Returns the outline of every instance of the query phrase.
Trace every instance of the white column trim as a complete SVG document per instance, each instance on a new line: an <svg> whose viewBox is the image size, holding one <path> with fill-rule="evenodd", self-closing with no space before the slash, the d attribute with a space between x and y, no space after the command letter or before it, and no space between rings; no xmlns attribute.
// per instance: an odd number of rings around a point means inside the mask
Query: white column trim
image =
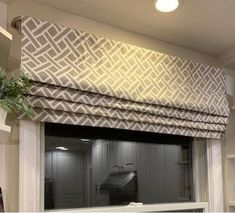
<svg viewBox="0 0 235 213"><path fill-rule="evenodd" d="M1 161L0 166L0 186L2 190L4 206L6 212L7 208L8 209L6 197L6 144L0 144L0 163Z"/></svg>
<svg viewBox="0 0 235 213"><path fill-rule="evenodd" d="M207 168L207 150L206 139L196 138L195 138L193 142L192 150L193 158L193 178L194 194L194 198L196 202L208 202L208 187Z"/></svg>
<svg viewBox="0 0 235 213"><path fill-rule="evenodd" d="M208 140L207 143L207 157L208 177L208 193L209 211L214 212L223 212L224 210L223 188L223 177L222 158L221 141L219 140Z"/></svg>
<svg viewBox="0 0 235 213"><path fill-rule="evenodd" d="M45 173L44 175L45 170L44 165L45 165L44 160L45 162L45 123L41 123L40 128L40 137L41 135L40 142L40 162L41 168L40 173L41 171L40 180L40 211L44 212L44 179Z"/></svg>
<svg viewBox="0 0 235 213"><path fill-rule="evenodd" d="M19 158L19 212L36 212L41 210L41 178L41 152L40 154L41 149L40 140L41 136L40 131L40 123L28 120L20 120L20 135Z"/></svg>

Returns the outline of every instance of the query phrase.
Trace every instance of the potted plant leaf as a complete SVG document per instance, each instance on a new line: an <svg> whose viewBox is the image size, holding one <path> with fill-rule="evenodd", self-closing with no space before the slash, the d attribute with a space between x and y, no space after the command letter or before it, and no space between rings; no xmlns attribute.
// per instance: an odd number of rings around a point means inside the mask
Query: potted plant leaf
<svg viewBox="0 0 235 213"><path fill-rule="evenodd" d="M25 114L29 116L32 114L32 110L28 103L27 96L25 95L30 88L31 84L29 78L24 74L20 74L19 76L10 78L4 71L0 69L0 123L5 123L5 118L6 120L7 113L12 113L12 112Z"/></svg>

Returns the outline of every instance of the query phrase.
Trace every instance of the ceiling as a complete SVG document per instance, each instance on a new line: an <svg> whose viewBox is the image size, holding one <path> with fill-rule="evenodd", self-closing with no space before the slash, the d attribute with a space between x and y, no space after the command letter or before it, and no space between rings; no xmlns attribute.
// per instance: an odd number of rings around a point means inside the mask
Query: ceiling
<svg viewBox="0 0 235 213"><path fill-rule="evenodd" d="M235 18L235 0L181 0L181 5L179 9L171 13L166 14L156 11L154 7L154 0L31 0L43 4L75 14L116 26L133 32L171 43L215 56L219 56L230 49L235 46L235 26L234 22Z"/></svg>
<svg viewBox="0 0 235 213"><path fill-rule="evenodd" d="M86 143L82 141L78 138L60 137L46 136L45 139L46 142L45 147L46 151L55 151L56 149L56 147L63 147L68 148L69 151L86 151L90 149L91 147L92 142L96 142L94 141L90 141L87 143Z"/></svg>

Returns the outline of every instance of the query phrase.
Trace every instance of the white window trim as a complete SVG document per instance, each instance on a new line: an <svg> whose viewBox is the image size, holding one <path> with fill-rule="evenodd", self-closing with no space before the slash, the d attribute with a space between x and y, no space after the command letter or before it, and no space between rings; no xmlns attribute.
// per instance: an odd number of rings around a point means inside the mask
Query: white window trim
<svg viewBox="0 0 235 213"><path fill-rule="evenodd" d="M128 206L119 207L115 210L120 211L120 207L124 211L157 211L184 210L181 208L188 209L198 209L201 205L204 211L213 211L218 212L224 210L223 203L223 191L222 168L221 141L215 141L202 139L198 139L193 142L193 164L195 195L196 202L165 204L147 205L130 207ZM19 168L20 166L19 175L19 211L24 212L29 211L33 212L44 211L44 143L45 145L44 136L44 124L38 122L26 120L20 120L20 137L19 160ZM106 207L104 208L95 208L79 209L83 211L99 211L115 211L114 207ZM78 211L74 209L70 211Z"/></svg>
<svg viewBox="0 0 235 213"><path fill-rule="evenodd" d="M50 210L45 212L93 212L150 212L155 211L159 212L166 211L179 211L194 210L199 209L203 211L204 212L208 212L208 203L206 202L188 202L186 203L174 203L158 204L154 204L136 205L131 205L112 207L87 208L71 209L70 209Z"/></svg>
<svg viewBox="0 0 235 213"><path fill-rule="evenodd" d="M208 192L209 210L212 212L223 212L224 210L224 199L223 192L224 194L223 183L223 179L222 148L222 141L218 140L208 140L207 143L207 159L208 187Z"/></svg>
<svg viewBox="0 0 235 213"><path fill-rule="evenodd" d="M193 164L193 170L194 178L193 176L194 197L196 202L207 202L208 200L208 188L207 169L207 154L206 143L205 139L194 139L193 144L192 150L193 152L192 160Z"/></svg>
<svg viewBox="0 0 235 213"><path fill-rule="evenodd" d="M42 199L44 189L42 186L42 180L44 179L44 175L42 167L42 163L44 159L44 155L43 153L44 147L42 147L44 144L44 130L43 125L37 122L26 120L20 120L19 137L19 212L37 212L42 210L42 203L45 203Z"/></svg>

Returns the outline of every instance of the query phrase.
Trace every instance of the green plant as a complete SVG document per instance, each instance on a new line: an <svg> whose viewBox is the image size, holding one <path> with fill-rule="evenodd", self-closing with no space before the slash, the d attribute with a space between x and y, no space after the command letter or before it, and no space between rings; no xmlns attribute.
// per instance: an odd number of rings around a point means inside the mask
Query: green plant
<svg viewBox="0 0 235 213"><path fill-rule="evenodd" d="M17 77L9 78L8 77L3 70L0 69L0 107L1 107L6 111L10 113L12 112L19 113L23 113L29 116L33 115L32 114L32 110L28 102L26 94L29 89L30 89L31 85L29 78L25 74L21 74Z"/></svg>

